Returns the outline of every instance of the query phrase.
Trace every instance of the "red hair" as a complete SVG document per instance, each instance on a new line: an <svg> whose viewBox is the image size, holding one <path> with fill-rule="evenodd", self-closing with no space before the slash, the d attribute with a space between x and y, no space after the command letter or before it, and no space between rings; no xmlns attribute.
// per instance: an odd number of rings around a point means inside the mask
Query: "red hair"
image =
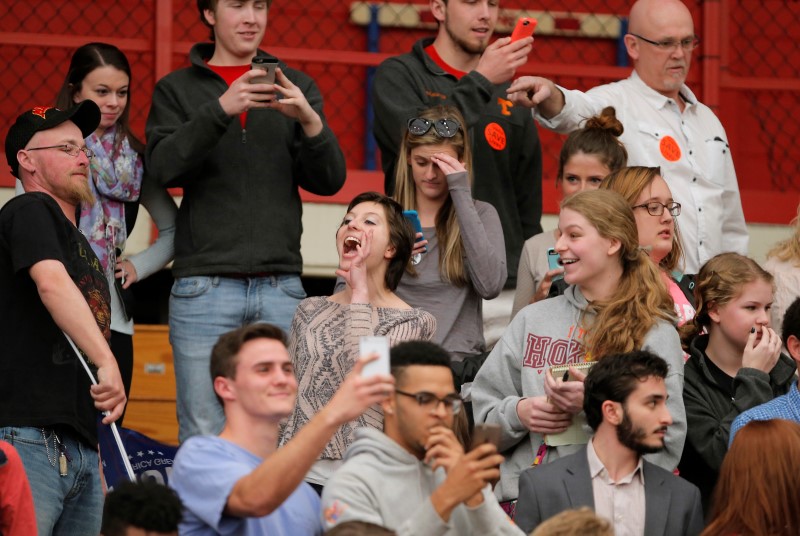
<svg viewBox="0 0 800 536"><path fill-rule="evenodd" d="M727 536L733 534L767 536L773 535L800 534L800 425L791 421L777 419L751 422L739 430L723 462L713 501L712 520L701 536Z"/></svg>

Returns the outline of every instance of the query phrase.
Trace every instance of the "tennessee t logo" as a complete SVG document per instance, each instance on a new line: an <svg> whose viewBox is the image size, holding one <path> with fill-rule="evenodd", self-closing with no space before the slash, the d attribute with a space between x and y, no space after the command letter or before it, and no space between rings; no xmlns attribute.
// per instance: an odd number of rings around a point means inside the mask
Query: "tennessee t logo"
<svg viewBox="0 0 800 536"><path fill-rule="evenodd" d="M52 107L48 107L39 106L35 107L31 110L32 115L33 114L39 116L44 119L46 119L46 112Z"/></svg>
<svg viewBox="0 0 800 536"><path fill-rule="evenodd" d="M511 115L510 108L513 107L513 102L509 100L498 97L498 103L501 108L501 114L505 116Z"/></svg>

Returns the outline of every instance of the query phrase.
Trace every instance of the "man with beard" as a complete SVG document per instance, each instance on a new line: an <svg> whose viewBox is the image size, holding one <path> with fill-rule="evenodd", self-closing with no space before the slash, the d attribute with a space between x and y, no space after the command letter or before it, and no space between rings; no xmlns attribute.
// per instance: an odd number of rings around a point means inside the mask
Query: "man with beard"
<svg viewBox="0 0 800 536"><path fill-rule="evenodd" d="M396 384L395 392L383 402L384 432L369 428L356 429L356 440L347 450L344 464L328 481L322 493L322 519L327 530L349 521L369 522L395 531L399 535L427 536L516 535L521 534L498 504L488 484L499 478L499 465L503 460L491 443L482 444L466 453L453 432L454 419L463 409L462 401L455 391L449 354L438 345L425 341L408 341L391 348L391 368Z"/></svg>
<svg viewBox="0 0 800 536"><path fill-rule="evenodd" d="M498 18L499 4L497 0L430 0L431 13L439 25L437 35L417 41L410 53L387 59L377 68L372 94L375 111L374 135L380 149L387 196L394 193L395 171L401 139L409 120L416 117L421 110L440 104L457 106L465 118L472 142L473 194L475 198L492 204L500 216L505 241L508 275L506 288L514 288L521 247L526 239L542 231L540 223L542 207L541 176L541 150L536 126L527 109L513 104L505 93L516 69L525 64L534 40L529 37L512 43L508 36L489 44Z"/></svg>
<svg viewBox="0 0 800 536"><path fill-rule="evenodd" d="M604 356L590 371L584 383L584 409L588 423L595 432L585 449L547 464L528 469L521 474L515 521L525 533L529 533L543 521L564 510L586 506L593 508L598 515L611 520L618 536L658 534L668 536L697 535L703 530L703 519L699 490L693 485L667 471L644 460L642 455L663 450L665 433L672 420L666 405L667 393L664 380L668 372L668 364L662 359L646 350Z"/></svg>
<svg viewBox="0 0 800 536"><path fill-rule="evenodd" d="M97 448L97 410L110 412L102 421L107 424L120 418L126 400L118 366L107 342L110 337L110 295L103 269L86 239L75 226L76 209L81 201L92 199L88 184L90 152L83 139L94 131L100 122L100 109L89 99L66 111L40 106L21 114L9 130L5 142L7 160L13 175L21 179L25 193L9 201L0 212L0 340L4 344L0 359L0 438L15 445L31 485L39 534L99 534L104 499ZM93 385L66 338L64 332L82 349L100 384Z"/></svg>
<svg viewBox="0 0 800 536"><path fill-rule="evenodd" d="M596 87L586 92L566 89L540 77L521 77L510 86L508 97L515 102L534 109L534 116L541 126L565 134L577 129L586 119L598 114L605 106L613 106L625 129L621 139L628 152L628 166L660 166L675 200L683 205L680 225L687 273L697 273L703 263L718 253L733 251L747 255L748 235L743 214L737 180L726 133L713 111L701 103L685 83L694 50L699 45L690 11L680 0L638 0L630 10L629 33L623 38L635 71L625 80Z"/></svg>

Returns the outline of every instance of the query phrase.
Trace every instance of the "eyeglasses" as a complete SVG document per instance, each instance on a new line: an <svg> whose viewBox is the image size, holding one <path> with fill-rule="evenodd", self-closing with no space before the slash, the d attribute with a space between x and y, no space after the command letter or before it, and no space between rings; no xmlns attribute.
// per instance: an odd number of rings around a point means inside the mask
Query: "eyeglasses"
<svg viewBox="0 0 800 536"><path fill-rule="evenodd" d="M633 206L632 209L641 208L646 208L648 213L652 216L661 216L666 208L673 217L679 216L681 212L681 204L676 202L672 202L668 204L663 204L657 201L652 201L644 204Z"/></svg>
<svg viewBox="0 0 800 536"><path fill-rule="evenodd" d="M674 39L667 39L660 41L654 41L634 33L629 34L656 47L660 50L667 52L671 52L676 50L678 46L682 47L685 52L690 52L699 45L701 39L697 36L688 37L679 41Z"/></svg>
<svg viewBox="0 0 800 536"><path fill-rule="evenodd" d="M437 135L442 138L451 138L456 135L460 127L459 122L454 119L449 119L445 118L437 120L434 122L424 118L412 118L407 123L408 129L411 134L415 136L421 136L427 133L433 127Z"/></svg>
<svg viewBox="0 0 800 536"><path fill-rule="evenodd" d="M85 146L81 147L71 144L62 144L59 145L40 147L25 149L28 151L32 151L48 149L59 149L71 156L76 157L78 156L79 152L83 152L89 159L93 158L94 154L92 150Z"/></svg>
<svg viewBox="0 0 800 536"><path fill-rule="evenodd" d="M431 411L437 408L440 403L444 405L446 410L454 415L459 413L463 406L463 402L459 396L455 394L451 394L441 398L429 392L410 393L395 389L395 393L409 397L414 398L420 407L428 407Z"/></svg>

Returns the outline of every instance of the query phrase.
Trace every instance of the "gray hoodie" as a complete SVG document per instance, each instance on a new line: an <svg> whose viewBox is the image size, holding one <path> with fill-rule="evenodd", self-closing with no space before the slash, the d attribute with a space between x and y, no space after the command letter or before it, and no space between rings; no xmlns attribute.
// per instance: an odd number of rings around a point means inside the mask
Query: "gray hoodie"
<svg viewBox="0 0 800 536"><path fill-rule="evenodd" d="M518 495L518 480L520 472L532 465L535 455L544 440L542 435L528 430L519 419L516 408L519 401L528 397L544 396L544 375L552 366L585 361L582 342L585 334L578 326L591 325L593 313L587 311L588 302L576 287L570 285L563 295L534 303L524 308L515 316L481 368L472 386L473 409L476 423L482 422L500 424L502 431L500 450L507 459L501 467L501 479L494 491L500 500L516 499ZM667 404L674 423L669 427L665 439L665 449L658 453L645 456L647 460L670 471L675 469L682 454L686 433L686 416L682 398L684 365L683 354L676 329L669 322L659 320L650 330L645 337L642 347L665 359L670 368L666 383L669 398ZM567 445L548 448L542 464L578 451L583 445ZM585 423L585 416L582 412L574 418L582 420L588 432L592 432Z"/></svg>
<svg viewBox="0 0 800 536"><path fill-rule="evenodd" d="M429 497L446 478L444 470L432 471L427 465L380 431L369 428L358 428L356 432L356 440L347 450L344 464L327 482L322 495L322 520L326 530L345 521L362 521L374 523L395 531L399 535L434 536L523 535L522 531L508 518L487 486L484 492L484 502L476 508L469 508L462 504L453 509L449 522L444 522L434 509Z"/></svg>

